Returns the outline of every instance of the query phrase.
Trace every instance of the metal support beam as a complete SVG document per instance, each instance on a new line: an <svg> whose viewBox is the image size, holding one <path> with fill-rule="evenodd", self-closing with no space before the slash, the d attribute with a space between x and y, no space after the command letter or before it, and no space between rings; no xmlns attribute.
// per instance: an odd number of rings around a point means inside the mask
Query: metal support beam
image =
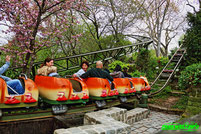
<svg viewBox="0 0 201 134"><path fill-rule="evenodd" d="M133 52L138 50L139 46L144 47L148 47L146 46L150 44L154 41L150 40L146 40L146 41L130 45L124 46L102 50L76 55L66 57L62 57L54 59L54 62L55 64L58 68L58 72L62 72L80 67L80 63L84 60L87 60L90 64L94 64L95 62L99 60L103 61L107 61L111 59L117 59L121 56L132 53ZM36 73L35 73L36 71L43 62L43 61L39 62L35 62L32 68L32 77L34 77ZM16 69L23 68L21 67L12 67L14 68L9 68L14 70ZM64 61L64 63L62 65L60 61Z"/></svg>

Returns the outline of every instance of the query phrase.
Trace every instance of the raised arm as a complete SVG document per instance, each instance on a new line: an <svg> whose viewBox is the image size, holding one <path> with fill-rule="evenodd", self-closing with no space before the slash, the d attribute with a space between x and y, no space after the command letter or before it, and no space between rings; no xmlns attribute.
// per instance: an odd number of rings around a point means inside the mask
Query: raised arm
<svg viewBox="0 0 201 134"><path fill-rule="evenodd" d="M0 75L4 73L8 68L10 65L10 56L6 56L6 62L0 69Z"/></svg>

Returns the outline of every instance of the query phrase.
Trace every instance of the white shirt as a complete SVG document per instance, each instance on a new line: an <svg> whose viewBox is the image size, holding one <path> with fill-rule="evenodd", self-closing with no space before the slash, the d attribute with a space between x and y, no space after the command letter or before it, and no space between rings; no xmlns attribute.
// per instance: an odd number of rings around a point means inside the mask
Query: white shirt
<svg viewBox="0 0 201 134"><path fill-rule="evenodd" d="M80 76L86 72L82 69L81 69L76 73L74 73L78 76Z"/></svg>

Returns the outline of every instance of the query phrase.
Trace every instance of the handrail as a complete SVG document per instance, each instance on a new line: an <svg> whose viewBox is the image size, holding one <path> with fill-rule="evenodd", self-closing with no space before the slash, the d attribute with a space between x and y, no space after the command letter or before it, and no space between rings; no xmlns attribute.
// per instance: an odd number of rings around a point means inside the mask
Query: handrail
<svg viewBox="0 0 201 134"><path fill-rule="evenodd" d="M179 60L174 68L172 73L171 73L169 77L163 86L164 87L160 87L162 88L157 91L149 94L148 96L150 97L162 91L168 83L170 79L174 73L176 69L180 63L182 59L183 58L185 53L186 53L186 50L185 50ZM180 46L180 48L181 48L181 47ZM178 50L179 50L179 49L178 48ZM174 57L174 56L173 55L173 57ZM171 59L172 59L172 58L171 57Z"/></svg>
<svg viewBox="0 0 201 134"><path fill-rule="evenodd" d="M125 48L127 48L140 45L143 44L145 44L153 42L151 39L149 40L147 40L147 41L134 44L123 46L112 48L101 50L90 52L82 54L74 55L65 57L55 58L54 61L56 61L68 59L79 57L84 56L90 55L98 53L109 52L107 51L117 50ZM16 67L11 67L8 69L14 69L23 68L23 66L20 66ZM33 66L36 65L43 63L43 61L38 61L40 62L34 62Z"/></svg>
<svg viewBox="0 0 201 134"><path fill-rule="evenodd" d="M106 52L114 50L117 50L122 48L126 48L134 46L137 46L141 44L144 44L154 42L152 40L148 40L148 41L138 43L130 45L122 46L108 49L100 50L86 53L77 55L70 56L58 58L54 59L54 61L57 61L67 59L73 58L81 56L85 56L93 54ZM33 64L39 64L43 62L41 62L36 62Z"/></svg>
<svg viewBox="0 0 201 134"><path fill-rule="evenodd" d="M174 54L166 65L157 77L151 85L152 87L154 85L161 75L165 69L170 63L176 54L177 54L178 50L180 50L180 48L181 48L183 44L177 49L177 50Z"/></svg>

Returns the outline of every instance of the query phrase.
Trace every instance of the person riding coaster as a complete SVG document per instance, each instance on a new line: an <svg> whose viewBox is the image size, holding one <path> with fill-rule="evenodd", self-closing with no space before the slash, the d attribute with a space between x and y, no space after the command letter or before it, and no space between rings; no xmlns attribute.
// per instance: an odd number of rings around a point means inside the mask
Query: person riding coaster
<svg viewBox="0 0 201 134"><path fill-rule="evenodd" d="M118 91L117 90L113 90L114 89L113 87L115 87L110 85L114 85L109 83L113 83L113 79L109 74L109 73L103 70L103 63L101 61L97 61L96 64L96 68L93 68L88 71L80 76L86 84L88 88L90 97L90 99L94 100L96 104L98 107L102 107L107 104L106 103L105 100L108 99L117 98ZM112 86L112 89L111 88Z"/></svg>
<svg viewBox="0 0 201 134"><path fill-rule="evenodd" d="M85 83L80 80L71 78L51 77L48 76L53 76L57 75L57 71L56 67L53 66L53 59L47 58L46 58L42 66L37 70L38 74L38 75L35 76L35 82L38 86L41 98L43 101L44 105L47 104L52 106L52 110L53 114L58 114L67 112L67 106L70 104L75 104L80 103L85 104L87 103L89 99L87 85L86 87Z"/></svg>
<svg viewBox="0 0 201 134"><path fill-rule="evenodd" d="M38 98L38 90L35 84L32 80L27 78L26 75L19 75L21 76L17 79L12 80L11 78L7 77L2 75L8 68L10 65L10 56L6 56L6 62L0 69L0 109L0 117L2 114L2 109L12 108L21 107L33 107L37 106Z"/></svg>

